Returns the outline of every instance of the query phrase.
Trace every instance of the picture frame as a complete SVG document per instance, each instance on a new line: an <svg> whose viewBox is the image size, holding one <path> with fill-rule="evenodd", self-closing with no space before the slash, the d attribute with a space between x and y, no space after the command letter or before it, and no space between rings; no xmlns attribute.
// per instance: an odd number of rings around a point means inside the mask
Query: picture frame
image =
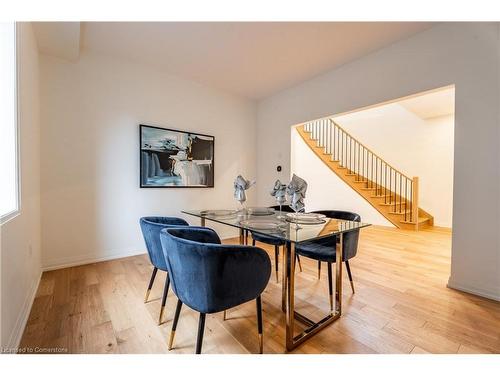
<svg viewBox="0 0 500 375"><path fill-rule="evenodd" d="M139 124L140 188L214 188L215 137L210 135L187 131L143 124Z"/></svg>

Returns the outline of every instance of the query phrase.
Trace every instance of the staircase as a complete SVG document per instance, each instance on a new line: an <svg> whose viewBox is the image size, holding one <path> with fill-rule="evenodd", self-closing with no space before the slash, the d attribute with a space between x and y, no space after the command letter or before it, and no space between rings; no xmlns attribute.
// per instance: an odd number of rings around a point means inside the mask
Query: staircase
<svg viewBox="0 0 500 375"><path fill-rule="evenodd" d="M330 118L326 118L309 122L295 127L303 140L322 161L347 184L367 201L388 220L398 228L412 230L418 230L426 227L433 226L433 217L428 213L418 206L418 177L410 178L390 165L352 136Z"/></svg>

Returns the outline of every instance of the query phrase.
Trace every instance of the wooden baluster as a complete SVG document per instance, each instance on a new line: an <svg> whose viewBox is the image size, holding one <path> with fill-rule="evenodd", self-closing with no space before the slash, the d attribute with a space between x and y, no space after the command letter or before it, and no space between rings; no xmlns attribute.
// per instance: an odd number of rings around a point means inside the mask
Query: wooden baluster
<svg viewBox="0 0 500 375"><path fill-rule="evenodd" d="M403 183L402 185L403 180L402 175L400 175L399 190L399 195L400 199L399 206L399 213L402 213L402 206L403 194L402 189Z"/></svg>
<svg viewBox="0 0 500 375"><path fill-rule="evenodd" d="M397 210L396 208L397 202L397 194L396 196L397 188L397 178L396 171L394 171L394 212L398 211Z"/></svg>

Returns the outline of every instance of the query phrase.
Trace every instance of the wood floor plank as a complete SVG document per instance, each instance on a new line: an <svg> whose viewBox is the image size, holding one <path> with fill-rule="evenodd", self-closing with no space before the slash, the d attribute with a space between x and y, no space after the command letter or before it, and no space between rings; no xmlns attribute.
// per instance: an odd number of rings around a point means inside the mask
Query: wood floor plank
<svg viewBox="0 0 500 375"><path fill-rule="evenodd" d="M416 232L374 226L361 231L358 254L350 263L357 293L352 294L344 271L343 316L307 342L297 348L293 353L500 353L500 303L447 288L451 251L451 231L435 228ZM158 316L165 278L165 272L159 271L147 304L143 300L152 269L146 254L109 261L47 272L43 274L20 346L30 348L49 348L60 347L70 353L194 353L199 314L184 305L182 310L172 351L168 351L167 344L177 299L171 291L168 296L163 324L158 325ZM258 353L255 302L249 302L228 311L226 322L222 318L222 313L207 316L203 353ZM296 272L296 309L315 318L323 317L329 309L326 268L318 281L316 261L302 258L303 272ZM266 353L284 353L284 316L281 310L281 280L277 283L273 274L263 296L264 349ZM261 244L257 244L268 251L274 263L274 248ZM238 239L228 239L225 243L237 243Z"/></svg>

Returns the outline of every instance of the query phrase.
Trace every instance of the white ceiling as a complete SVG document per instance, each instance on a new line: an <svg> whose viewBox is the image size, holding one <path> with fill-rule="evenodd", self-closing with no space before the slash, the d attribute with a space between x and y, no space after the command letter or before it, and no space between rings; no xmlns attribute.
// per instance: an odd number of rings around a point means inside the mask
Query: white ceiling
<svg viewBox="0 0 500 375"><path fill-rule="evenodd" d="M397 102L402 106L424 120L441 116L450 115L454 114L455 106L455 89L453 87L435 91L410 98Z"/></svg>
<svg viewBox="0 0 500 375"><path fill-rule="evenodd" d="M251 22L247 23L227 22L216 23L190 22L163 22L159 23L145 22L83 22L81 33L81 48L92 51L156 66L169 73L253 99L260 99L365 55L431 27L433 23L401 22L374 22L366 23L326 22L321 23L291 22Z"/></svg>
<svg viewBox="0 0 500 375"><path fill-rule="evenodd" d="M41 53L49 55L57 56L61 58L73 61L79 58L80 50L80 22L33 22L34 31L37 39L38 48Z"/></svg>

